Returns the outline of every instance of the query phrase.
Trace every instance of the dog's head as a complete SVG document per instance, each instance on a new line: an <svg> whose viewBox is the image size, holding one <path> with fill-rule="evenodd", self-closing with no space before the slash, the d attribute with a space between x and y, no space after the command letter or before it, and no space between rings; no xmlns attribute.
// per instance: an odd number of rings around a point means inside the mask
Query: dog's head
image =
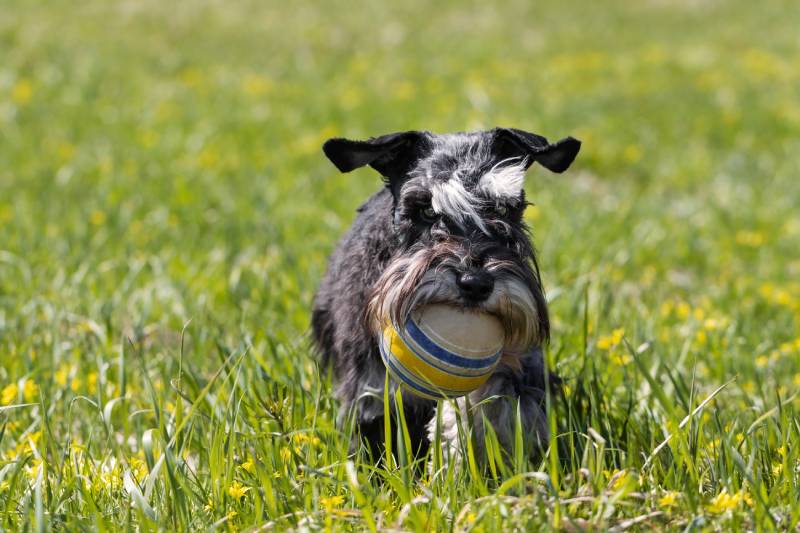
<svg viewBox="0 0 800 533"><path fill-rule="evenodd" d="M497 128L489 131L440 135L416 131L391 134L364 141L331 139L322 147L330 160L344 173L368 164L380 172L393 196L392 222L396 240L395 253L375 285L368 306L368 318L377 335L388 320L403 325L413 307L427 303L447 303L490 313L498 317L506 329L506 353L521 353L547 340L549 333L548 315L534 250L522 215L527 205L523 188L525 171L535 162L555 172L564 172L579 152L580 141L569 137L552 144L542 136L514 129Z"/></svg>

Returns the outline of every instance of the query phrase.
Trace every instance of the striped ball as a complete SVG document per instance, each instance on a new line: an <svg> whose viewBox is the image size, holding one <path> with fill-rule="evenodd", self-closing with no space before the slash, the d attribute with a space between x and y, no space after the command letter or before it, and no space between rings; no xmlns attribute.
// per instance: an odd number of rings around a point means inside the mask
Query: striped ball
<svg viewBox="0 0 800 533"><path fill-rule="evenodd" d="M497 318L491 315L469 311L457 307L441 304L433 304L413 310L403 328L390 324L384 329L380 350L386 367L395 380L412 393L431 399L452 398L462 396L476 389L485 382L493 372L502 355L504 336L502 325Z"/></svg>

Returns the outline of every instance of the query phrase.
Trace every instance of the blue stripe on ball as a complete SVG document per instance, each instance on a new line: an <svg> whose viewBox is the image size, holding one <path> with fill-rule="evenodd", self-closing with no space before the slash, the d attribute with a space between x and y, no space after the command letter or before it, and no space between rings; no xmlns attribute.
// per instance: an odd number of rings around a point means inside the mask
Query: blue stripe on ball
<svg viewBox="0 0 800 533"><path fill-rule="evenodd" d="M436 391L430 389L421 384L411 376L395 365L389 349L386 345L385 340L379 344L380 353L385 364L390 370L392 375L401 381L403 385L411 388L417 394L433 400L444 399L451 397L463 396L468 391L458 391L443 389Z"/></svg>
<svg viewBox="0 0 800 533"><path fill-rule="evenodd" d="M405 329L409 336L415 343L421 347L424 352L431 355L444 362L454 366L463 368L487 370L492 369L502 354L502 350L491 356L485 358L475 359L462 357L446 350L431 341L417 325L412 318L408 318ZM442 369L452 374L452 371Z"/></svg>

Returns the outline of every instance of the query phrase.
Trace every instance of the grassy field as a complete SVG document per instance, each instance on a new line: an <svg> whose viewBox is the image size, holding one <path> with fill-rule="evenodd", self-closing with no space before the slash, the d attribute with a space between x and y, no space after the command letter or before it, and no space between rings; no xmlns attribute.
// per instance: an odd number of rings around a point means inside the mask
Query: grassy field
<svg viewBox="0 0 800 533"><path fill-rule="evenodd" d="M0 15L0 530L129 530L364 529L492 531L508 528L723 530L797 528L800 521L800 194L800 3L690 0L631 2L368 2L44 1L7 0ZM468 467L415 475L406 458L373 466L363 454L347 455L348 435L337 430L328 376L320 375L309 352L309 306L329 253L363 199L380 186L369 169L342 176L324 159L319 146L330 135L361 137L413 128L454 131L498 126L522 127L555 138L571 134L585 141L577 163L563 176L532 169L525 189L536 205L525 214L534 229L554 324L549 364L566 378L566 397L548 412L558 437L540 465L519 458L484 472Z"/></svg>

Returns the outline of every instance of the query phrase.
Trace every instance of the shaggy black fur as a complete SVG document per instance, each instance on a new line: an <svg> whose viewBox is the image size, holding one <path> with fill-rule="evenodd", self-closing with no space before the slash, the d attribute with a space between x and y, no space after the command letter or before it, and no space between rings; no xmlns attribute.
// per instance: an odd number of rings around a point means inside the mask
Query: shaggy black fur
<svg viewBox="0 0 800 533"><path fill-rule="evenodd" d="M366 141L332 139L324 145L325 154L343 172L368 164L381 173L387 185L358 208L357 218L334 252L313 304L312 330L323 368L332 368L337 398L342 402L344 416L355 415L360 432L377 458L383 442L383 392L386 371L378 349L379 322L387 316L402 319L414 306L436 301L480 309L497 315L505 325L509 342L502 365L486 385L469 395L474 404L490 396L501 395L498 401L486 403L479 412L493 424L502 445L510 446L513 433L513 405L519 400L524 409L523 419L529 439L543 446L549 438L542 408L545 387L545 373L540 346L549 338L549 323L534 250L522 216L526 204L521 175L534 161L557 173L566 170L579 150L580 143L571 137L550 145L544 137L518 130L498 128L492 131L439 135L416 131L388 135ZM412 442L417 451L425 451L437 403L403 391L404 408ZM457 413L450 407L446 414L445 429L454 429ZM474 291L476 283L489 284Z"/></svg>

